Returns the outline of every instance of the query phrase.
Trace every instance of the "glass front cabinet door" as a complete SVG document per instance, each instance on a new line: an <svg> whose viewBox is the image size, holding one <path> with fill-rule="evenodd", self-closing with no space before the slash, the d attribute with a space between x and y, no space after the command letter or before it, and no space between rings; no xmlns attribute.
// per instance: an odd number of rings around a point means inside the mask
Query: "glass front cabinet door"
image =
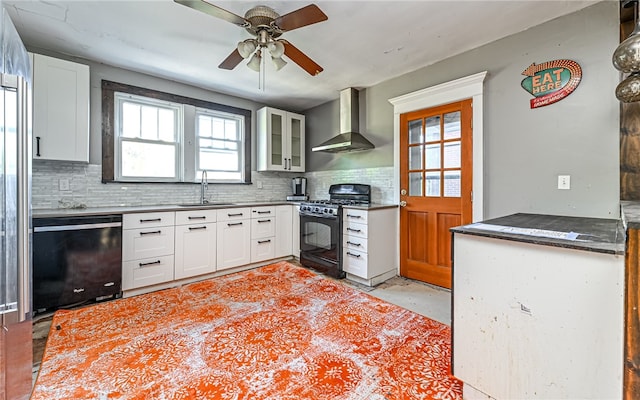
<svg viewBox="0 0 640 400"><path fill-rule="evenodd" d="M282 171L305 172L305 150L304 146L305 138L305 116L269 107L265 107L258 110L257 115L258 142L257 153L259 171Z"/></svg>

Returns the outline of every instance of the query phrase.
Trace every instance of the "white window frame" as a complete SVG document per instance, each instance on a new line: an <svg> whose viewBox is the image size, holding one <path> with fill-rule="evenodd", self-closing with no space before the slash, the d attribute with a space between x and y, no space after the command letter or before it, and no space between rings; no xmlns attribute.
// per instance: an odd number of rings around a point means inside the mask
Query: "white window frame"
<svg viewBox="0 0 640 400"><path fill-rule="evenodd" d="M114 124L115 144L114 149L115 171L116 180L120 181L135 182L182 182L184 179L184 128L184 116L183 105L178 103L125 93L117 92L114 95ZM165 144L172 143L175 148L174 178L162 178L146 176L122 176L122 145L123 141L142 143L161 143ZM174 118L175 142L170 142L158 140L157 141L146 139L124 138L122 134L122 107L125 102L134 103L159 108L169 109L174 111Z"/></svg>
<svg viewBox="0 0 640 400"><path fill-rule="evenodd" d="M207 170L208 174L208 179L213 182L221 182L219 183L244 181L246 172L244 166L245 165L244 154L245 135L246 131L244 124L244 117L241 115L219 111L203 108L196 108L194 126L195 124L195 162L196 180L201 179L203 169L200 168L200 151L199 120L199 115L226 120L234 120L237 124L238 136L236 153L238 157L238 164L236 171L212 170ZM215 179L215 172L238 172L240 179Z"/></svg>

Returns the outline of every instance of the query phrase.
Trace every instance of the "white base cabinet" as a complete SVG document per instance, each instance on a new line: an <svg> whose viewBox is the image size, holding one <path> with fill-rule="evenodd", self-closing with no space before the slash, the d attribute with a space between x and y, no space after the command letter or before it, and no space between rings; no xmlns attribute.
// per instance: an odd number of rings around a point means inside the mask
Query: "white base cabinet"
<svg viewBox="0 0 640 400"><path fill-rule="evenodd" d="M393 244L397 239L397 228L398 208L387 208L376 210L353 209L345 207L343 214L343 270L347 273L347 278L371 286L378 284L396 275L398 268L398 255Z"/></svg>
<svg viewBox="0 0 640 400"><path fill-rule="evenodd" d="M274 258L276 243L275 239L276 223L275 207L271 206L253 207L251 213L252 217L251 224L251 262L258 262Z"/></svg>
<svg viewBox="0 0 640 400"><path fill-rule="evenodd" d="M193 210L195 211L176 212L175 245L175 279L181 279L211 273L216 271L217 261L217 233L216 222L217 214L215 210Z"/></svg>
<svg viewBox="0 0 640 400"><path fill-rule="evenodd" d="M299 232L294 232L293 221L293 211L294 207L287 205L275 206L276 213L275 234L275 252L274 257L284 257L293 254L297 257L300 256L293 253L293 237L299 237Z"/></svg>
<svg viewBox="0 0 640 400"><path fill-rule="evenodd" d="M123 266L122 287L123 291L170 281L174 279L174 220L175 216L173 212L159 212L157 213L127 214L123 215Z"/></svg>
<svg viewBox="0 0 640 400"><path fill-rule="evenodd" d="M250 214L251 208L235 208L231 209L217 210L217 270L227 269L246 264L251 263L251 223Z"/></svg>

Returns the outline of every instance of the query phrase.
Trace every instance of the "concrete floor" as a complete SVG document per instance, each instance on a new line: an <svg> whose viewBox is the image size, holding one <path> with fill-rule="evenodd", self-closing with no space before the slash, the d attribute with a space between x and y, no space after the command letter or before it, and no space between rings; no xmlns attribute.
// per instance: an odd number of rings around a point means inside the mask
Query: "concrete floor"
<svg viewBox="0 0 640 400"><path fill-rule="evenodd" d="M402 307L440 322L447 325L451 326L451 294L450 290L431 285L418 281L396 276L373 288L349 283L373 296Z"/></svg>

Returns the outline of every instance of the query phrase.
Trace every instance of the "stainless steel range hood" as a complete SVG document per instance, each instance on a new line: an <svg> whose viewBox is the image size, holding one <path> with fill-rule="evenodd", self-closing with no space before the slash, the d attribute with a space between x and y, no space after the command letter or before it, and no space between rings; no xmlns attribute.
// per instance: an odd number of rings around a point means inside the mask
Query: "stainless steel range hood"
<svg viewBox="0 0 640 400"><path fill-rule="evenodd" d="M340 91L340 134L328 140L317 146L312 148L314 152L318 151L335 153L359 151L373 149L375 146L368 140L358 132L359 128L359 110L358 91L353 88L348 88Z"/></svg>

